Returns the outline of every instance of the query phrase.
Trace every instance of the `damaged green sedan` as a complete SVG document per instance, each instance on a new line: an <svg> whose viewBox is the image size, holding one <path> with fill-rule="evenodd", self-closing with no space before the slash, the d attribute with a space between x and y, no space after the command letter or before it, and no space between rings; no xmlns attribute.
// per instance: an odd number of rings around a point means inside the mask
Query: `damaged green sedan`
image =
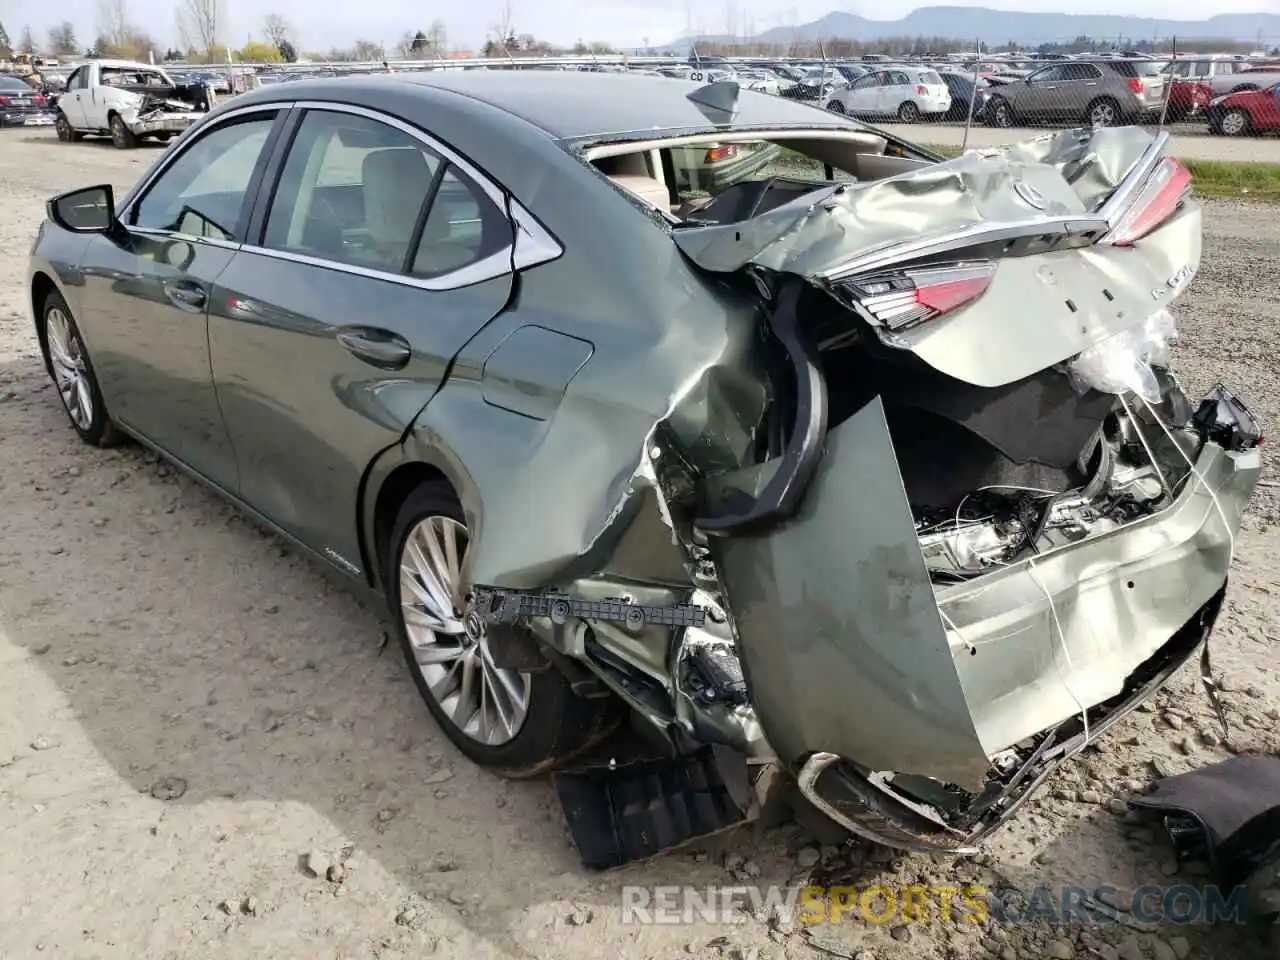
<svg viewBox="0 0 1280 960"><path fill-rule="evenodd" d="M720 83L707 86L638 76L486 71L322 80L267 87L222 104L164 153L124 199L96 186L54 198L31 254L30 297L44 358L76 432L92 445L132 436L162 453L387 604L419 692L442 729L469 759L511 777L552 771L584 861L605 867L750 819L784 793L847 833L909 850L966 852L1006 821L1062 761L1091 743L1196 655L1212 697L1207 640L1224 595L1236 530L1260 469L1260 426L1224 386L1191 403L1168 370L1174 303L1199 268L1202 216L1165 141L1133 128L1068 131L947 161L845 117Z"/></svg>

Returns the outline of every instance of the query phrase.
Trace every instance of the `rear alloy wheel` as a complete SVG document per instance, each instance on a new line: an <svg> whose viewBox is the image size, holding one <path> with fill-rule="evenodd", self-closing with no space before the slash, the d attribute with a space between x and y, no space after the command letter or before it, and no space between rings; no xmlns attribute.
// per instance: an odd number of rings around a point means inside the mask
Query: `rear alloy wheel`
<svg viewBox="0 0 1280 960"><path fill-rule="evenodd" d="M987 107L987 114L994 126L1002 128L1011 128L1014 124L1014 119L1012 109L1007 101L1002 98L992 98Z"/></svg>
<svg viewBox="0 0 1280 960"><path fill-rule="evenodd" d="M113 145L119 149L130 149L136 146L137 138L124 122L117 113L110 118L110 132Z"/></svg>
<svg viewBox="0 0 1280 960"><path fill-rule="evenodd" d="M417 689L437 723L458 749L474 762L509 777L529 777L548 771L597 742L611 731L615 717L610 698L584 699L575 695L563 673L536 654L527 672L496 664L489 627L475 614L460 608L456 593L465 565L469 539L461 504L447 483L422 484L402 505L391 538L386 588L399 639ZM535 640L524 636L531 650Z"/></svg>
<svg viewBox="0 0 1280 960"><path fill-rule="evenodd" d="M108 447L117 444L123 439L108 416L95 375L79 330L64 299L56 291L45 299L42 316L42 346L46 368L54 383L61 401L74 429L85 442L93 446Z"/></svg>
<svg viewBox="0 0 1280 960"><path fill-rule="evenodd" d="M846 112L845 108L842 102L838 100L833 100L827 104L826 109L831 112L839 114L845 114Z"/></svg>
<svg viewBox="0 0 1280 960"><path fill-rule="evenodd" d="M1228 136L1241 136L1247 133L1250 127L1249 115L1244 109L1236 108L1228 111L1223 115L1217 126L1221 133Z"/></svg>
<svg viewBox="0 0 1280 960"><path fill-rule="evenodd" d="M1119 107L1114 101L1107 99L1101 99L1090 104L1086 118L1088 123L1094 128L1114 126L1119 118Z"/></svg>
<svg viewBox="0 0 1280 960"><path fill-rule="evenodd" d="M921 117L921 112L917 104L912 101L907 101L902 103L898 109L897 114L900 121L904 123L914 123L919 121Z"/></svg>

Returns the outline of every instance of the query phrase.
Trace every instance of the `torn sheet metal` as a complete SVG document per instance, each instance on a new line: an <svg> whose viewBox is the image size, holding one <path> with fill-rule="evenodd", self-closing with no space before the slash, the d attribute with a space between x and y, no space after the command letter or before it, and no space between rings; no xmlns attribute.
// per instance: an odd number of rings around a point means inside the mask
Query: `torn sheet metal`
<svg viewBox="0 0 1280 960"><path fill-rule="evenodd" d="M804 196L743 223L679 228L674 235L678 247L703 269L730 273L749 264L804 276L822 276L855 256L936 234L947 234L970 228L1054 218L1090 219L1151 145L1154 138L1136 128L1104 128L1089 134L1074 129L992 150L974 151L929 167L866 184L839 184Z"/></svg>
<svg viewBox="0 0 1280 960"><path fill-rule="evenodd" d="M746 675L767 739L786 763L823 750L853 759L866 767L927 776L977 791L985 780L989 757L1119 694L1132 671L1153 656L1226 581L1232 536L1260 471L1260 452L1232 453L1208 444L1195 463L1197 473L1168 508L1113 535L1088 540L994 571L975 581L935 589L925 569L880 401L875 400L828 434L828 450L798 518L766 537L714 540L712 546L737 630ZM716 479L718 495L761 487L776 462Z"/></svg>

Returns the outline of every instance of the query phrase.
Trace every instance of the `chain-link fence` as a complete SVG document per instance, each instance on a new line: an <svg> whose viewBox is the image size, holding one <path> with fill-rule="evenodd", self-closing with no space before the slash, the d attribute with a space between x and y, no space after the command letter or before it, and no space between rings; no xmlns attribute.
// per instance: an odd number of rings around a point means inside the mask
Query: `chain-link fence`
<svg viewBox="0 0 1280 960"><path fill-rule="evenodd" d="M1207 158L1280 160L1280 142L1254 139L1238 158L1233 140L1280 129L1280 48L1257 38L1258 48L1277 50L1274 56L1259 53L1185 52L1176 39L1144 42L1151 53L1092 49L1079 53L1038 53L993 52L980 41L969 42L970 53L950 41L937 44L951 51L943 54L867 53L838 57L831 53L850 45L841 41L813 44L810 57L779 55L742 46L714 53L664 54L392 60L363 63L168 65L170 72L207 75L222 93L236 93L262 84L357 73L473 69L611 71L641 72L696 81L735 80L748 88L801 101L881 125L909 124L920 129L902 131L908 138L946 147L988 146L1019 138L1031 130L1068 126L1137 124L1167 129L1178 137L1184 151ZM1183 45L1208 52L1214 48L1212 40ZM1039 44L1041 50L1072 44Z"/></svg>

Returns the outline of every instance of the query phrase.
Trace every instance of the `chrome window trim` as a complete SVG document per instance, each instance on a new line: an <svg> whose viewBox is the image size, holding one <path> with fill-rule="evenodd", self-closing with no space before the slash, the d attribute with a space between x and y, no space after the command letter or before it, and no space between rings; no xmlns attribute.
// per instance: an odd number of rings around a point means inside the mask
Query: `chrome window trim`
<svg viewBox="0 0 1280 960"><path fill-rule="evenodd" d="M171 239L180 241L232 250L239 250L243 245L237 241L227 240L220 238L193 235L156 228L135 227L128 227L130 232L146 236Z"/></svg>
<svg viewBox="0 0 1280 960"><path fill-rule="evenodd" d="M286 112L295 105L292 101L272 101L262 104L237 108L220 115L211 124L206 118L187 128L184 135L198 129L199 135L192 139L184 136L174 144L182 147L172 152L162 153L156 165L122 200L117 212L118 219L131 229L143 229L127 224L127 218L154 183L163 174L196 143L206 135L205 128L216 129L225 121L248 115L266 112Z"/></svg>
<svg viewBox="0 0 1280 960"><path fill-rule="evenodd" d="M510 213L516 229L514 254L512 261L515 270L522 270L558 259L564 252L563 246L542 226L540 222L517 201L513 197L510 201Z"/></svg>
<svg viewBox="0 0 1280 960"><path fill-rule="evenodd" d="M485 174L460 154L423 131L395 117L371 109L337 102L306 100L289 100L243 106L219 115L213 126L247 115L273 111L306 110L335 112L358 116L391 126L423 144L472 180L496 206L499 212L512 228L514 240L496 252L457 270L435 277L418 277L408 274L358 266L340 261L251 244L130 226L130 230L149 235L232 249L265 257L430 291L446 291L465 287L554 260L563 254L564 248L523 205L508 195ZM205 134L201 134L171 156L164 159L124 200L118 214L123 221L159 177Z"/></svg>
<svg viewBox="0 0 1280 960"><path fill-rule="evenodd" d="M431 291L444 291L457 289L498 277L511 272L513 245L509 244L496 252L457 270L435 277L416 277L409 274L380 270L313 256L247 244L239 247L242 252L280 260Z"/></svg>

